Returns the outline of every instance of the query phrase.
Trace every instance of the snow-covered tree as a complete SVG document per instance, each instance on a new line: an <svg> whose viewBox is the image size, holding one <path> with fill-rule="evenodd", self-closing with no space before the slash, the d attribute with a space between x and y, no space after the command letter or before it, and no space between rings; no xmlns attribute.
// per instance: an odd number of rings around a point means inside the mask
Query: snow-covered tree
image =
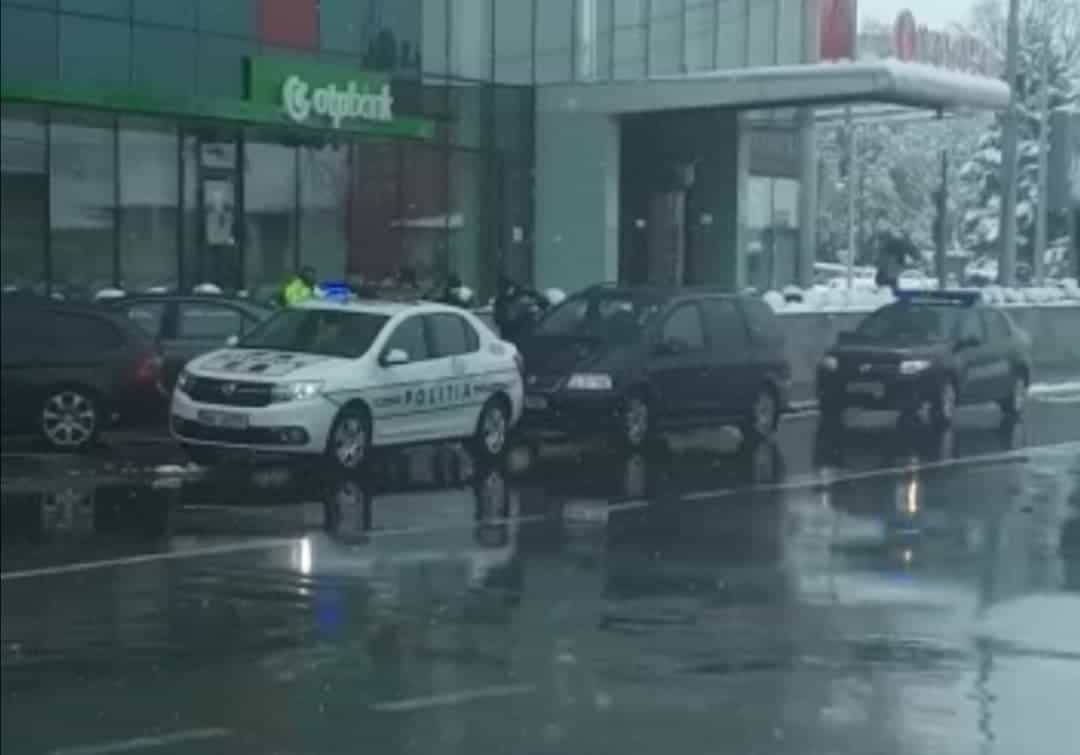
<svg viewBox="0 0 1080 755"><path fill-rule="evenodd" d="M1050 108L1080 101L1080 0L1020 0L1020 39L1017 80L1013 84L1018 97L1019 128L1017 202L1017 227L1018 259L1032 259L1037 209L1039 205L1038 154L1040 136L1043 56L1047 58ZM961 236L964 245L983 254L996 254L1000 230L1002 142L1002 121L999 115L981 137L974 155L961 169L963 204L961 222ZM1004 60L1006 50L1006 10L1000 0L982 0L974 10L970 30ZM1060 214L1049 217L1049 239L1065 232L1066 218Z"/></svg>

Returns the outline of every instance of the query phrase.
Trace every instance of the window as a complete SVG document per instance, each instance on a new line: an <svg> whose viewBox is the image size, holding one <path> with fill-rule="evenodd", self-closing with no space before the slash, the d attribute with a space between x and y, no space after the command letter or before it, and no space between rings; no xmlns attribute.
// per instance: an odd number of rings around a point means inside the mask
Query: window
<svg viewBox="0 0 1080 755"><path fill-rule="evenodd" d="M669 315L664 324L662 331L662 342L677 344L686 351L701 351L705 349L705 338L699 308L693 304L680 305Z"/></svg>
<svg viewBox="0 0 1080 755"><path fill-rule="evenodd" d="M162 323L167 307L166 302L141 302L130 305L125 311L125 315L150 337L156 338L160 335Z"/></svg>
<svg viewBox="0 0 1080 755"><path fill-rule="evenodd" d="M646 0L616 0L614 10L614 66L613 77L619 79L639 79L646 75L646 64L648 40L646 33L648 25Z"/></svg>
<svg viewBox="0 0 1080 755"><path fill-rule="evenodd" d="M85 313L68 313L54 312L49 316L51 333L57 344L64 348L83 353L115 349L123 344L123 338L116 327L97 317L89 316Z"/></svg>
<svg viewBox="0 0 1080 755"><path fill-rule="evenodd" d="M651 19L649 35L649 56L650 74L675 74L680 72L684 59L682 40L683 26L683 0L651 0Z"/></svg>
<svg viewBox="0 0 1080 755"><path fill-rule="evenodd" d="M244 148L246 169L244 202L246 242L244 257L244 283L259 302L269 298L295 268L296 260L297 218L297 148L275 144L259 143L247 143ZM320 276L337 275L341 270L337 268L333 270L318 270Z"/></svg>
<svg viewBox="0 0 1080 755"><path fill-rule="evenodd" d="M349 160L347 147L339 146L299 147L299 177L300 181L299 212L300 264L311 266L325 276L337 275L346 269L348 245Z"/></svg>
<svg viewBox="0 0 1080 755"><path fill-rule="evenodd" d="M245 322L241 313L233 308L219 305L196 303L181 303L179 312L177 327L177 337L181 339L196 340L225 340L242 332Z"/></svg>
<svg viewBox="0 0 1080 755"><path fill-rule="evenodd" d="M57 16L53 13L15 7L4 6L0 11L0 65L5 73L19 71L19 77L31 80L51 80L57 77Z"/></svg>
<svg viewBox="0 0 1080 755"><path fill-rule="evenodd" d="M983 320L976 311L971 310L964 313L960 319L956 328L956 339L961 342L970 340L974 342L983 343L986 339L986 333Z"/></svg>
<svg viewBox="0 0 1080 755"><path fill-rule="evenodd" d="M194 95L195 91L197 64L197 44L195 32L183 29L153 27L136 24L133 28L133 83L162 94Z"/></svg>
<svg viewBox="0 0 1080 755"><path fill-rule="evenodd" d="M493 4L495 15L495 79L501 83L530 84L533 78L532 61L532 0L499 0Z"/></svg>
<svg viewBox="0 0 1080 755"><path fill-rule="evenodd" d="M776 316L767 303L755 298L742 299L740 305L747 322L747 327L754 342L772 345L782 344L784 340L783 332Z"/></svg>
<svg viewBox="0 0 1080 755"><path fill-rule="evenodd" d="M711 342L714 350L724 352L736 352L744 350L748 344L748 336L746 324L742 313L737 303L730 299L708 299L703 302L706 315Z"/></svg>
<svg viewBox="0 0 1080 755"><path fill-rule="evenodd" d="M423 317L418 316L408 318L398 326L388 340L386 351L397 349L404 351L412 362L425 361L431 357L424 325Z"/></svg>
<svg viewBox="0 0 1080 755"><path fill-rule="evenodd" d="M260 325L240 343L243 348L279 350L355 359L365 354L371 347L389 319L383 315L363 312L310 309L287 309L278 312Z"/></svg>
<svg viewBox="0 0 1080 755"><path fill-rule="evenodd" d="M179 286L177 264L179 212L178 163L178 135L170 129L156 131L154 122L129 121L122 124L119 133L119 205L117 215L119 224L121 288L133 292L145 292L153 289L176 290Z"/></svg>
<svg viewBox="0 0 1080 755"><path fill-rule="evenodd" d="M44 291L45 278L45 247L49 181L46 172L46 135L44 123L34 118L32 113L23 113L5 108L3 118L0 122L0 264L0 275L4 289Z"/></svg>
<svg viewBox="0 0 1080 755"><path fill-rule="evenodd" d="M117 21L61 14L59 35L60 47L60 75L63 80L128 85L130 70L130 22Z"/></svg>
<svg viewBox="0 0 1080 755"><path fill-rule="evenodd" d="M50 126L51 135L50 214L52 286L67 298L92 298L98 291L114 286L114 253L117 240L115 230L114 132L111 127L54 122Z"/></svg>
<svg viewBox="0 0 1080 755"><path fill-rule="evenodd" d="M574 8L574 0L537 0L534 11L536 20L535 37L535 79L537 83L558 83L570 81L572 77L572 64L574 45L573 37L575 13Z"/></svg>
<svg viewBox="0 0 1080 755"><path fill-rule="evenodd" d="M450 314L430 315L428 321L433 342L433 357L444 357L455 356L475 352L479 347L479 340L472 326L462 317Z"/></svg>

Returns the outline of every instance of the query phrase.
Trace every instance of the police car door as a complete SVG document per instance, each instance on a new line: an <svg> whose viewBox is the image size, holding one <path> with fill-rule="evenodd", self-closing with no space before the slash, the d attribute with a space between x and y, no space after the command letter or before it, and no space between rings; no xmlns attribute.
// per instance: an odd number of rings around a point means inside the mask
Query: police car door
<svg viewBox="0 0 1080 755"><path fill-rule="evenodd" d="M443 407L447 434L454 437L463 437L472 434L476 426L480 409L486 396L477 384L484 370L479 337L471 324L463 317L454 313L439 313L426 316L429 338L434 354L439 360L439 373L447 376L434 395L439 406Z"/></svg>
<svg viewBox="0 0 1080 755"><path fill-rule="evenodd" d="M437 388L448 378L443 360L436 357L430 346L427 329L422 315L417 314L408 317L397 324L383 348L380 361L379 386L373 399L373 433L376 446L416 442L446 436L447 422L436 399ZM400 350L409 358L404 364L387 364L385 360L390 353Z"/></svg>

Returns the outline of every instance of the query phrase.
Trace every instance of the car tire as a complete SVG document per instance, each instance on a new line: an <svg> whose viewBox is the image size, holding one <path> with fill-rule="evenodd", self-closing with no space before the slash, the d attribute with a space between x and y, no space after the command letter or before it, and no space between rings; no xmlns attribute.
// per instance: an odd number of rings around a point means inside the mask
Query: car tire
<svg viewBox="0 0 1080 755"><path fill-rule="evenodd" d="M937 394L932 400L930 408L930 416L932 424L935 429L942 430L950 428L954 421L956 409L958 404L956 384L953 380L946 378L940 384Z"/></svg>
<svg viewBox="0 0 1080 755"><path fill-rule="evenodd" d="M1010 393L998 403L1006 419L1016 419L1022 416L1026 405L1029 382L1026 376L1021 372L1016 372L1013 376Z"/></svg>
<svg viewBox="0 0 1080 755"><path fill-rule="evenodd" d="M103 420L102 405L94 391L82 386L69 385L53 388L48 392L38 412L39 433L44 441L52 450L67 453L82 453L94 445L98 439Z"/></svg>
<svg viewBox="0 0 1080 755"><path fill-rule="evenodd" d="M618 412L619 429L617 435L617 440L623 449L633 452L639 452L647 448L654 437L653 406L644 393L636 391L630 393L623 399Z"/></svg>
<svg viewBox="0 0 1080 755"><path fill-rule="evenodd" d="M480 458L487 460L501 459L508 447L511 424L510 414L507 401L503 398L497 396L489 399L482 407L471 442L473 448Z"/></svg>
<svg viewBox="0 0 1080 755"><path fill-rule="evenodd" d="M776 393L769 385L763 385L756 392L748 413L740 428L745 439L752 441L759 441L767 439L774 434L779 424L779 405Z"/></svg>
<svg viewBox="0 0 1080 755"><path fill-rule="evenodd" d="M361 404L349 404L340 410L328 434L325 452L326 459L335 470L348 474L361 470L368 460L371 445L372 427L370 414L366 407Z"/></svg>

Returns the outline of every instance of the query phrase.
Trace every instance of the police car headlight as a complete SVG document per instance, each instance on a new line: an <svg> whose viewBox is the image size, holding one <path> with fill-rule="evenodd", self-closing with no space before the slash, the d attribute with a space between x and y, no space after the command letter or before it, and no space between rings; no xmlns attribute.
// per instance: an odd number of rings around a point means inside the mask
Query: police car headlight
<svg viewBox="0 0 1080 755"><path fill-rule="evenodd" d="M613 383L611 376L606 374L573 374L568 381L568 387L571 390L588 391L608 391L612 389Z"/></svg>
<svg viewBox="0 0 1080 755"><path fill-rule="evenodd" d="M930 361L926 360L907 360L900 363L900 372L904 375L917 375L930 369L932 365Z"/></svg>
<svg viewBox="0 0 1080 755"><path fill-rule="evenodd" d="M839 365L838 359L835 356L829 355L823 358L820 365L822 369L830 372L838 369Z"/></svg>
<svg viewBox="0 0 1080 755"><path fill-rule="evenodd" d="M193 376L186 370L182 370L178 376L175 389L181 392L187 394L190 387L193 381Z"/></svg>
<svg viewBox="0 0 1080 755"><path fill-rule="evenodd" d="M318 396L321 392L323 385L322 381L298 381L276 384L272 390L272 399L276 403L307 400Z"/></svg>

